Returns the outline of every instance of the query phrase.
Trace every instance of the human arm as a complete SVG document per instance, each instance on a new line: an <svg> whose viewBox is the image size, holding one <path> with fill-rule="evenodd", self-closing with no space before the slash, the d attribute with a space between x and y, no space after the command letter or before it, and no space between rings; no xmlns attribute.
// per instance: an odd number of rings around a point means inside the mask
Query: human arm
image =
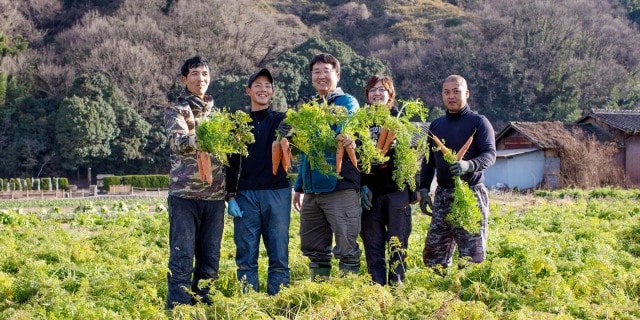
<svg viewBox="0 0 640 320"><path fill-rule="evenodd" d="M418 195L420 208L423 213L430 215L432 208L432 201L429 193L433 179L435 175L435 153L432 147L429 151L428 158L423 159L421 163L421 169L419 177L419 184L418 182L419 189ZM429 145L433 145L433 141L431 141Z"/></svg>
<svg viewBox="0 0 640 320"><path fill-rule="evenodd" d="M188 105L181 105L177 103L165 109L164 117L165 131L169 141L169 145L172 151L176 153L186 153L193 152L197 147L197 141L195 133L195 123L193 115Z"/></svg>

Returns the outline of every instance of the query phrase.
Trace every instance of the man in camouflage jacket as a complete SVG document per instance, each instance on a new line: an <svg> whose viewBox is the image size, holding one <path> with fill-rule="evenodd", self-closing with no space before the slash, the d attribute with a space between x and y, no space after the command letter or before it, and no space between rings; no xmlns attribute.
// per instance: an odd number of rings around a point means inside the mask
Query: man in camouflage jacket
<svg viewBox="0 0 640 320"><path fill-rule="evenodd" d="M201 57L197 56L186 60L181 69L181 81L185 84L185 88L177 99L165 110L164 119L166 133L170 144L170 160L171 164L168 203L170 226L170 255L169 260L167 308L171 309L177 304L193 304L199 302L211 303L208 297L208 286L198 286L199 280L218 279L220 249L223 229L225 205L225 183L224 168L220 162L205 152L198 150L196 141L195 128L213 112L213 98L205 93L210 82L209 63Z"/></svg>

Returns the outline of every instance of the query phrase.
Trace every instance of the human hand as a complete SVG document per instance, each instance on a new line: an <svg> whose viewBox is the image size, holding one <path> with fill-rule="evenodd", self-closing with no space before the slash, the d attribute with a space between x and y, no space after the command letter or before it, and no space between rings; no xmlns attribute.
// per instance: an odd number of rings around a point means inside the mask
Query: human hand
<svg viewBox="0 0 640 320"><path fill-rule="evenodd" d="M293 129L291 125L287 123L283 120L284 121L281 121L277 129L280 136L288 138L292 136L294 130Z"/></svg>
<svg viewBox="0 0 640 320"><path fill-rule="evenodd" d="M197 136L194 134L188 136L188 145L193 148L196 149L197 149Z"/></svg>
<svg viewBox="0 0 640 320"><path fill-rule="evenodd" d="M425 188L419 190L420 199L419 202L420 208L423 213L429 215L431 215L433 205L432 202L431 198L429 194L429 190Z"/></svg>
<svg viewBox="0 0 640 320"><path fill-rule="evenodd" d="M373 194L369 188L366 185L362 187L361 192L361 202L363 209L368 210L366 211L371 210Z"/></svg>
<svg viewBox="0 0 640 320"><path fill-rule="evenodd" d="M241 218L243 214L243 211L241 211L239 206L238 205L236 200L234 199L227 201L228 206L227 211L228 214L234 217Z"/></svg>
<svg viewBox="0 0 640 320"><path fill-rule="evenodd" d="M294 193L293 202L293 206L296 211L300 212L302 204L303 198L303 194L300 192L296 192Z"/></svg>
<svg viewBox="0 0 640 320"><path fill-rule="evenodd" d="M338 134L336 137L338 141L338 143L342 143L342 145L346 148L356 149L356 144L354 140L351 139L348 135Z"/></svg>
<svg viewBox="0 0 640 320"><path fill-rule="evenodd" d="M475 170L475 166L473 162L465 160L459 160L452 164L449 167L451 174L458 176L469 172L473 172Z"/></svg>

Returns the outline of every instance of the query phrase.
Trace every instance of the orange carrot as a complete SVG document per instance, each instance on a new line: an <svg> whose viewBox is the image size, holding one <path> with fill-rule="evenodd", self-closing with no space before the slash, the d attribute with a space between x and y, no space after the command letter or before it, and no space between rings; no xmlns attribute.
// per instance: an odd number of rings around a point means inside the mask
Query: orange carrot
<svg viewBox="0 0 640 320"><path fill-rule="evenodd" d="M197 155L198 167L201 181L206 182L210 184L213 182L210 156L207 152L197 151Z"/></svg>
<svg viewBox="0 0 640 320"><path fill-rule="evenodd" d="M464 155L468 150L473 140L473 136L475 132L467 139L467 140L465 143L457 153L457 161L462 160L462 159Z"/></svg>
<svg viewBox="0 0 640 320"><path fill-rule="evenodd" d="M440 150L443 154L447 154L450 152L448 148L445 146L444 145L439 138L432 133L432 135L431 135L435 143L440 149Z"/></svg>
<svg viewBox="0 0 640 320"><path fill-rule="evenodd" d="M205 178L205 175L201 157L200 156L201 151L195 151L197 152L196 159L197 157L197 162L199 174L201 182L204 182Z"/></svg>
<svg viewBox="0 0 640 320"><path fill-rule="evenodd" d="M211 159L209 154L205 152L203 156L205 157L203 162L205 165L205 179L210 185L213 181L211 164Z"/></svg>
<svg viewBox="0 0 640 320"><path fill-rule="evenodd" d="M272 143L272 171L273 175L276 175L281 161L283 152L282 147L279 141L275 140Z"/></svg>
<svg viewBox="0 0 640 320"><path fill-rule="evenodd" d="M336 152L336 173L338 173L339 174L341 170L343 157L344 153L344 149L345 149L342 143L342 141L338 141Z"/></svg>
<svg viewBox="0 0 640 320"><path fill-rule="evenodd" d="M281 146L282 154L282 161L285 172L286 171L291 167L291 154L290 145L288 139L284 136L279 142Z"/></svg>
<svg viewBox="0 0 640 320"><path fill-rule="evenodd" d="M391 145L396 136L394 132L390 131L388 131L388 133L386 137L386 140L382 149L382 154L385 155L388 151Z"/></svg>
<svg viewBox="0 0 640 320"><path fill-rule="evenodd" d="M336 173L340 173L342 165L344 153L346 149L346 151L350 161L353 165L357 167L357 158L355 152L355 150L349 146L345 147L343 143L344 138L349 138L345 134L343 139L338 140L336 152Z"/></svg>
<svg viewBox="0 0 640 320"><path fill-rule="evenodd" d="M348 155L351 162L356 168L357 166L357 159L355 151L355 149L350 147L345 147L347 154Z"/></svg>
<svg viewBox="0 0 640 320"><path fill-rule="evenodd" d="M377 145L377 149L382 150L384 146L386 140L387 134L388 136L389 131L387 128L381 127L380 130L378 137Z"/></svg>

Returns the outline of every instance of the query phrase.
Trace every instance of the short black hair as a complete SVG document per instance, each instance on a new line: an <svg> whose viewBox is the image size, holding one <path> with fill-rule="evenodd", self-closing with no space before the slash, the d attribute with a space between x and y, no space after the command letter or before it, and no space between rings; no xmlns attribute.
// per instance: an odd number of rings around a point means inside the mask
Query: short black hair
<svg viewBox="0 0 640 320"><path fill-rule="evenodd" d="M181 75L186 77L189 73L190 69L196 68L202 66L206 66L209 70L211 69L208 61L202 57L200 56L195 56L190 58L185 61L181 68Z"/></svg>
<svg viewBox="0 0 640 320"><path fill-rule="evenodd" d="M321 62L327 64L331 64L337 72L340 72L340 63L338 59L332 55L328 53L320 53L313 57L309 65L309 70L312 71L313 67L316 63Z"/></svg>

